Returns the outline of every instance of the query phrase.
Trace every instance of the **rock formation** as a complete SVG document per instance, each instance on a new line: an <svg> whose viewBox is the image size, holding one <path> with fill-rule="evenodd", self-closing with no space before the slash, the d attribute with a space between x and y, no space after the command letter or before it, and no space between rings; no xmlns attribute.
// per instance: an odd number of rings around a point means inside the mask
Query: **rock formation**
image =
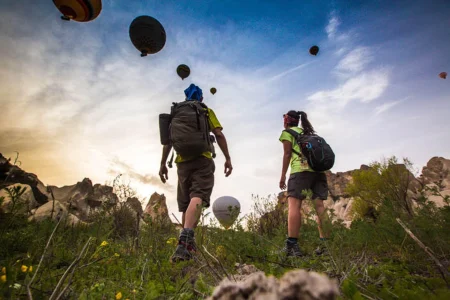
<svg viewBox="0 0 450 300"><path fill-rule="evenodd" d="M445 203L443 197L447 196L450 197L450 160L440 157L433 157L422 170L422 174L417 178L407 170L404 164L399 164L394 167L394 174L408 174L403 182L408 185L407 194L407 199L412 203L413 209L416 205L416 201L420 195L421 190L425 189L424 193L430 201L434 202L438 207L442 207ZM353 180L353 175L356 170L350 170L352 171L332 173L331 171L326 172L329 190L329 194L328 199L323 203L328 210L333 210L335 217L332 221L341 220L348 228L352 221L351 211L354 199L346 193L346 188ZM261 217L261 227L263 231L265 227L271 228L273 222L278 222L287 211L287 192L282 192L278 194L278 204L275 210L266 214ZM310 213L312 206L305 202L302 208L305 217ZM367 170L371 167L362 164L359 170ZM429 189L433 188L439 191L440 195L434 195L437 194Z"/></svg>
<svg viewBox="0 0 450 300"><path fill-rule="evenodd" d="M149 215L152 219L153 220L166 220L171 222L170 219L166 202L166 198L165 198L164 194L159 195L159 194L155 192L156 193L152 194L144 210L144 215Z"/></svg>
<svg viewBox="0 0 450 300"><path fill-rule="evenodd" d="M0 153L0 197L5 198L0 208L0 212L8 212L12 204L8 193L4 188L9 187L10 189L16 187L24 188L25 192L20 196L20 202L24 204L21 212L30 215L29 220L40 221L50 217L57 219L62 217L66 218L69 224L83 223L89 219L89 216L94 210L117 205L119 201L118 197L114 192L111 186L96 184L94 186L89 178L85 178L76 184L59 187L51 185L45 186L38 178L35 174L28 173L24 171L18 166L14 165ZM154 193L150 198L145 210L145 213L150 215L155 220L162 220L170 222L165 196ZM128 206L138 213L141 217L145 214L138 197L129 197L126 202Z"/></svg>
<svg viewBox="0 0 450 300"><path fill-rule="evenodd" d="M113 191L113 187L97 184L93 185L89 178L85 178L77 184L60 187L50 185L46 187L35 174L25 172L18 166L13 164L0 153L0 197L4 197L4 201L0 208L0 212L8 212L12 204L5 187L12 188L19 187L26 189L20 200L27 205L22 208L24 213L37 215L29 219L40 220L55 215L55 207L62 209L59 213L70 218L71 222L86 221L92 211L103 207L114 206L119 202L118 196ZM410 173L405 181L408 186L407 196L414 208L422 192L439 207L445 205L444 197L450 197L450 160L440 157L432 157L423 169L420 177L416 178ZM326 173L329 189L329 196L324 205L329 209L334 211L335 216L334 220L342 220L346 226L350 226L352 220L351 209L354 200L346 192L347 185L352 182L355 170L350 171L333 173L329 171ZM162 220L170 222L165 196L154 193L150 198L144 210L138 198L128 197L126 203L142 217L148 215L154 220ZM278 204L274 211L261 216L261 230L263 231L285 221L285 217L287 209L286 193L279 193L278 198ZM303 215L308 215L312 207L311 205L303 205ZM405 169L404 165L400 164L395 166L402 174ZM367 170L371 167L362 164L359 170Z"/></svg>

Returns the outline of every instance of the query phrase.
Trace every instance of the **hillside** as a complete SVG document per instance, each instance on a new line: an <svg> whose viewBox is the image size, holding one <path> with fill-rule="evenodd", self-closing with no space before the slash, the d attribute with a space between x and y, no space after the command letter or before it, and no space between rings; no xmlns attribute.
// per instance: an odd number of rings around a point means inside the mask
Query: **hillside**
<svg viewBox="0 0 450 300"><path fill-rule="evenodd" d="M261 198L255 195L253 209L246 217L247 228L243 227L242 218L229 230L223 230L216 223L199 226L196 230L199 251L194 261L173 265L168 260L175 247L178 231L177 226L170 221L164 195L153 194L144 207L130 188L116 182L111 186L94 184L87 178L71 186L58 187L42 183L35 174L28 173L0 154L0 266L1 270L0 293L4 298L65 299L198 299L210 297L214 299L260 299L264 294L271 299L442 299L450 297L449 283L450 223L450 160L440 157L433 157L422 170L422 175L416 178L410 171L409 161L399 163L393 158L385 162L362 165L360 169L339 173L327 172L330 192L326 205L333 220L331 240L327 242L328 254L321 256L311 254L319 242L313 212L308 205L304 205L304 223L301 230L300 244L308 256L300 259L287 259L280 254L286 234L287 220L285 198L282 192L277 197Z"/></svg>

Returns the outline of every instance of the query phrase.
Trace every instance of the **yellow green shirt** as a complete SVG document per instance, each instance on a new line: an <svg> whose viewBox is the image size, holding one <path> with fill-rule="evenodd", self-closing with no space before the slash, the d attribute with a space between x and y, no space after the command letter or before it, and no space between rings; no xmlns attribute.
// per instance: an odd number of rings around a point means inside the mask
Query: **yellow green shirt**
<svg viewBox="0 0 450 300"><path fill-rule="evenodd" d="M290 162L291 174L301 172L307 171L314 172L310 167L306 159L303 155L297 155L296 153L292 152L291 160ZM293 145L293 149L297 152L301 154L301 151L299 146L295 140L294 136L285 131L283 131L279 139L281 141L279 142L288 141ZM299 133L303 132L302 128L298 127L293 127L289 128Z"/></svg>
<svg viewBox="0 0 450 300"><path fill-rule="evenodd" d="M214 129L218 128L223 129L214 112L212 109L208 108L208 120L210 131L210 132ZM181 156L177 154L175 161L175 163L178 163L187 161L197 158L195 157L181 157ZM208 158L212 159L212 153L209 151L202 153L202 155Z"/></svg>

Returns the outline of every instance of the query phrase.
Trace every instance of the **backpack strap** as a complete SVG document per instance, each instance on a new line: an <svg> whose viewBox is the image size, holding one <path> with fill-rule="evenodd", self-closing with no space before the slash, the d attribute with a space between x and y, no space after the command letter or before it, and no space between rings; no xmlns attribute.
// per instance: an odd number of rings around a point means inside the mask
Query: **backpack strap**
<svg viewBox="0 0 450 300"><path fill-rule="evenodd" d="M290 129L285 129L284 131L292 135L292 137L293 135L296 141L297 139L298 138L300 134L293 130L289 128ZM300 153L293 148L292 147L292 152L293 152L299 156L300 158L302 155Z"/></svg>

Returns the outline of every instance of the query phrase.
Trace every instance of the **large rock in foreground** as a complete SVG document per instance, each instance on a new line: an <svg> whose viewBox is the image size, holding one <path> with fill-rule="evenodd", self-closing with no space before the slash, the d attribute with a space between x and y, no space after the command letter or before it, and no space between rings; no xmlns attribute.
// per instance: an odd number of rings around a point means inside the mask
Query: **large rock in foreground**
<svg viewBox="0 0 450 300"><path fill-rule="evenodd" d="M216 287L211 297L207 298L211 300L257 299L275 300L277 299L294 300L298 299L305 300L331 300L336 299L339 294L338 286L335 280L331 280L325 275L314 272L308 272L304 270L294 270L287 273L279 280L272 276L266 277L263 272L257 272L251 275L244 281L234 282L227 279L223 280L218 287Z"/></svg>

